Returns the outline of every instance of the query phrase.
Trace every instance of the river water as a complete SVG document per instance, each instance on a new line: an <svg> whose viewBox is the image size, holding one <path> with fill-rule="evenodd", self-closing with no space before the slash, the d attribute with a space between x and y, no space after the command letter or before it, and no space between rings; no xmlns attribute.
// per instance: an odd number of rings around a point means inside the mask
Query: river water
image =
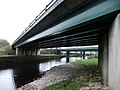
<svg viewBox="0 0 120 90"><path fill-rule="evenodd" d="M0 69L0 90L16 90L16 88L17 88L36 79L39 77L41 77L44 73L46 71L50 69L55 66L61 65L67 63L66 60L66 58L61 58L61 59L49 61L47 62L38 63L34 62L28 64L22 65L19 66L14 68ZM77 61L75 60L79 60L82 58L78 57L71 57L70 60L70 62Z"/></svg>

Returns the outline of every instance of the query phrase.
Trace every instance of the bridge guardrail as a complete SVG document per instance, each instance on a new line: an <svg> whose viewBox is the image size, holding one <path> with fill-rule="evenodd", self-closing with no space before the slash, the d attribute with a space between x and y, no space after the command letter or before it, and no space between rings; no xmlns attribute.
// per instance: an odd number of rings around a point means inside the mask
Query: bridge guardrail
<svg viewBox="0 0 120 90"><path fill-rule="evenodd" d="M39 15L36 16L36 17L29 25L20 35L13 43L14 44L15 43L28 32L32 26L36 23L36 21L44 15L48 9L52 7L58 0L53 0L47 5L46 6L42 11L41 11Z"/></svg>

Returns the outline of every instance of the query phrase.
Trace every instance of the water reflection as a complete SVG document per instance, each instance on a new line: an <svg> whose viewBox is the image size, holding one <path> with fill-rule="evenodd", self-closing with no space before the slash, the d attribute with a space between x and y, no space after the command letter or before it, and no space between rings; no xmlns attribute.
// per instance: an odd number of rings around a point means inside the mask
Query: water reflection
<svg viewBox="0 0 120 90"><path fill-rule="evenodd" d="M31 82L35 79L41 76L42 74L39 70L39 63L38 63L32 62L34 63L28 63L21 66L16 67L15 69L14 67L14 73L15 77L13 78L15 78L16 86L19 87L27 83Z"/></svg>
<svg viewBox="0 0 120 90"><path fill-rule="evenodd" d="M11 68L13 69L5 69L0 71L0 90L16 90L15 86L16 88L17 86L17 88L21 86L26 84L27 83L31 82L35 79L36 79L44 74L43 73L43 72L48 70L55 66L61 65L66 63L66 58L61 58L63 59L53 60L46 62L41 63L37 62L33 61L35 62L25 62L20 64L16 63L14 64L17 64L16 67ZM69 63L70 62L72 62L78 60L82 59L79 57L70 57ZM9 67L4 67L7 68ZM11 64L10 66L12 66Z"/></svg>
<svg viewBox="0 0 120 90"><path fill-rule="evenodd" d="M0 73L0 90L16 90L15 87L15 85L13 75L13 70L1 70Z"/></svg>
<svg viewBox="0 0 120 90"><path fill-rule="evenodd" d="M39 65L39 71L42 71L43 72L51 69L52 67L64 64L68 63L66 61L66 57L63 57L65 58L61 58L60 60L55 60L47 62L41 63ZM82 59L79 57L70 57L69 62L71 62L76 61Z"/></svg>

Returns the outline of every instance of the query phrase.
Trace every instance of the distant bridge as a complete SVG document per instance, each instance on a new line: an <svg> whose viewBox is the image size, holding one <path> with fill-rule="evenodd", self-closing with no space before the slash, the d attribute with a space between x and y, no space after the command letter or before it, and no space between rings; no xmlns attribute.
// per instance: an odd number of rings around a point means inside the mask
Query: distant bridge
<svg viewBox="0 0 120 90"><path fill-rule="evenodd" d="M98 51L98 47L90 48L92 47L86 48L82 47L84 48L76 48L64 49L56 49L59 51L67 51L65 52L70 51L76 51L74 52L78 51L81 52L85 51L90 52L92 51L97 52Z"/></svg>
<svg viewBox="0 0 120 90"><path fill-rule="evenodd" d="M36 55L40 48L64 47L75 46L99 45L99 69L101 69L103 79L106 84L107 82L109 86L109 90L119 90L120 88L120 84L119 86L120 80L120 59L120 13L120 0L52 0L49 5L47 5L45 9L38 15L22 33L15 41L12 46L12 48L16 50L16 55L28 55L28 54L32 55Z"/></svg>
<svg viewBox="0 0 120 90"><path fill-rule="evenodd" d="M77 48L63 49L58 49L57 48L58 52L65 51L66 53L66 61L69 62L69 56L70 58L69 53L73 51L76 52L81 52L82 54L83 59L85 59L85 52L94 52L92 51L97 52L98 52L98 47L85 47L81 48Z"/></svg>

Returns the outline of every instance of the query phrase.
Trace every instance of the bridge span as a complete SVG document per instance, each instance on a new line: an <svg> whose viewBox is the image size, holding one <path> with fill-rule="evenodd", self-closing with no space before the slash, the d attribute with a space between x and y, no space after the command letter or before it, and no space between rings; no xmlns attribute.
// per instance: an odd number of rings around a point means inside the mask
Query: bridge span
<svg viewBox="0 0 120 90"><path fill-rule="evenodd" d="M79 48L75 48L63 49L57 49L58 52L66 52L66 61L69 62L70 54L69 56L70 52L80 52L82 55L82 59L85 59L86 53L87 52L98 52L98 47L83 47ZM81 57L81 56L80 55L80 57Z"/></svg>
<svg viewBox="0 0 120 90"><path fill-rule="evenodd" d="M31 51L32 53L33 51L33 55L36 55L39 48L46 48L59 47L80 46L95 45L99 45L99 67L101 71L103 79L105 83L108 83L109 89L110 90L119 90L120 86L119 84L120 82L120 53L120 4L120 0L52 0L46 7L30 24L15 41L12 46L13 49L16 49L16 55L25 55Z"/></svg>

